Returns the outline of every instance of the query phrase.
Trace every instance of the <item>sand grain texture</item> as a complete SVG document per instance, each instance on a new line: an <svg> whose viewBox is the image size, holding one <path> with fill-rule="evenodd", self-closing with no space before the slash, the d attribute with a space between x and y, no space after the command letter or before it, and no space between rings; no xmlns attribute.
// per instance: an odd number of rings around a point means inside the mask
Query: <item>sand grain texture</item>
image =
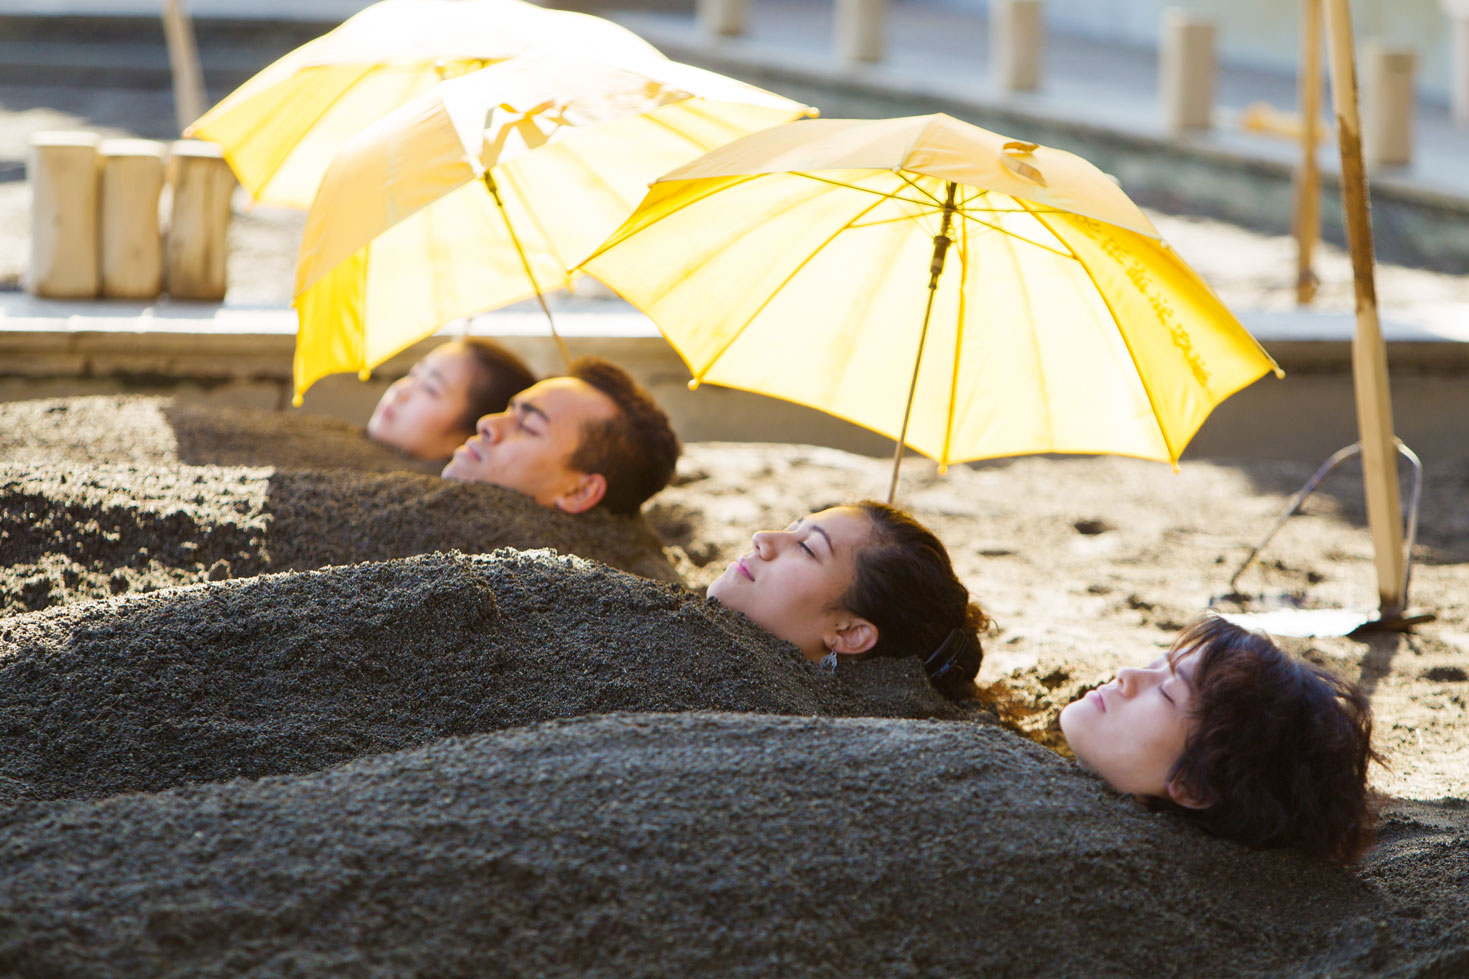
<svg viewBox="0 0 1469 979"><path fill-rule="evenodd" d="M554 718L617 711L741 710L770 713L958 717L963 712L931 691L917 661L871 661L828 674L740 616L679 589L548 552L504 551L488 556L441 555L204 585L0 619L0 795L33 799L92 798L201 782L319 770L364 755Z"/></svg>
<svg viewBox="0 0 1469 979"><path fill-rule="evenodd" d="M543 724L366 759L313 775L190 788L100 801L25 805L0 816L0 861L16 895L0 906L0 965L21 973L108 972L162 975L516 975L1089 976L1446 975L1463 960L1463 923L1413 921L1400 893L1291 854L1259 854L1198 836L1171 817L1146 813L1047 751L999 729L962 723L686 715L623 715ZM1410 930L1426 923L1439 929L1437 942ZM1457 959L1437 946L1453 935Z"/></svg>

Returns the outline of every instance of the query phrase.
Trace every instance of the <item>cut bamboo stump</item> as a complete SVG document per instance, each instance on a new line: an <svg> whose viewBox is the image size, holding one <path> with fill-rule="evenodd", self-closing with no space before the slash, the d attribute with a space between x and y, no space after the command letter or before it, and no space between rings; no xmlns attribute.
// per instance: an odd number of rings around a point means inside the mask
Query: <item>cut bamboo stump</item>
<svg viewBox="0 0 1469 979"><path fill-rule="evenodd" d="M1166 130L1173 135L1211 128L1216 70L1215 36L1216 28L1213 21L1177 8L1164 10L1159 63L1159 87Z"/></svg>
<svg viewBox="0 0 1469 979"><path fill-rule="evenodd" d="M28 290L36 296L54 298L83 298L96 296L99 290L97 200L98 178L98 137L88 132L41 132L32 138L27 165L27 178L32 190L31 254L26 280Z"/></svg>
<svg viewBox="0 0 1469 979"><path fill-rule="evenodd" d="M1416 53L1410 48L1392 46L1376 41L1368 41L1363 45L1364 77L1362 100L1363 152L1368 165L1405 166L1412 162L1416 98L1415 83Z"/></svg>
<svg viewBox="0 0 1469 979"><path fill-rule="evenodd" d="M169 296L180 299L218 301L224 298L227 287L227 239L231 213L231 198L236 181L217 144L193 140L179 140L172 143L169 169L172 192L172 211L165 247L165 281Z"/></svg>
<svg viewBox="0 0 1469 979"><path fill-rule="evenodd" d="M697 0L696 9L696 19L703 34L715 36L736 36L745 34L748 14L748 0Z"/></svg>
<svg viewBox="0 0 1469 979"><path fill-rule="evenodd" d="M838 55L846 61L871 62L881 61L884 55L887 0L836 0L834 26L835 44Z"/></svg>
<svg viewBox="0 0 1469 979"><path fill-rule="evenodd" d="M1044 36L1044 14L1041 0L996 0L991 4L990 43L992 82L1000 91L1028 92L1036 90L1040 85Z"/></svg>
<svg viewBox="0 0 1469 979"><path fill-rule="evenodd" d="M1451 112L1453 120L1458 127L1469 128L1469 0L1440 0L1440 6L1449 22L1450 44L1450 86Z"/></svg>
<svg viewBox="0 0 1469 979"><path fill-rule="evenodd" d="M117 139L100 142L99 151L102 162L98 204L100 232L100 264L102 295L113 298L152 299L162 291L163 268L159 216L159 201L164 182L164 146L155 140Z"/></svg>

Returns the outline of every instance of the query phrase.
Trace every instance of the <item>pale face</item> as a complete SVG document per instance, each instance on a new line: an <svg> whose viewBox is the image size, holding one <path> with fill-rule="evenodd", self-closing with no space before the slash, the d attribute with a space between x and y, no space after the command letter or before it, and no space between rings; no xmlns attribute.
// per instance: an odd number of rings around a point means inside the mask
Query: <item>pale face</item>
<svg viewBox="0 0 1469 979"><path fill-rule="evenodd" d="M461 345L451 343L437 348L413 366L409 374L390 385L379 401L367 425L367 434L372 440L395 447L422 459L443 459L449 457L466 436L464 417L469 408L470 389L477 367L472 356Z"/></svg>
<svg viewBox="0 0 1469 979"><path fill-rule="evenodd" d="M570 460L579 445L585 423L615 418L617 405L597 389L574 377L555 377L536 383L513 398L506 412L483 416L478 422L477 433L457 449L442 473L444 478L484 482L514 490L535 498L540 504L578 513L598 503L606 487L600 475L582 473L570 467Z"/></svg>
<svg viewBox="0 0 1469 979"><path fill-rule="evenodd" d="M854 581L858 553L872 533L868 516L855 507L836 507L804 517L782 531L760 531L753 535L751 550L733 563L708 589L708 595L730 608L738 610L767 631L798 646L808 659L820 659L830 648L844 654L864 651L876 642L876 631L870 624L837 605Z"/></svg>
<svg viewBox="0 0 1469 979"><path fill-rule="evenodd" d="M1181 757L1194 722L1189 714L1196 695L1191 681L1197 654L1190 652L1178 657L1171 668L1165 655L1142 667L1121 670L1115 679L1065 707L1060 716L1060 727L1080 763L1096 772L1115 789L1127 793L1178 799L1170 782L1173 769Z"/></svg>

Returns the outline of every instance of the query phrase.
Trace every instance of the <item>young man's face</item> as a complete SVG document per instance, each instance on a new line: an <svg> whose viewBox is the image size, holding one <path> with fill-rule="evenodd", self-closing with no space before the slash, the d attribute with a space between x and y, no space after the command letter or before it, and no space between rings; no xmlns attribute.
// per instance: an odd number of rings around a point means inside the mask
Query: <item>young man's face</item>
<svg viewBox="0 0 1469 979"><path fill-rule="evenodd" d="M525 493L543 505L578 513L597 505L606 489L601 475L582 473L570 467L570 460L578 446L586 423L613 419L618 409L604 393L577 378L557 377L538 382L512 399L506 412L480 417L476 434L459 447L442 473L444 478L484 482Z"/></svg>

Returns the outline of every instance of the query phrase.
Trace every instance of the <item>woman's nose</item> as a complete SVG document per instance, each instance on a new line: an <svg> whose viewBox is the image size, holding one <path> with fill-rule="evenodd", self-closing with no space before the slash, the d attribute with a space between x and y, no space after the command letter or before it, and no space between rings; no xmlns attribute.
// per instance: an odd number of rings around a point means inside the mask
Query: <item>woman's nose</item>
<svg viewBox="0 0 1469 979"><path fill-rule="evenodd" d="M780 532L774 531L757 531L752 538L753 546L758 555L763 558L767 558L773 554L778 547Z"/></svg>

